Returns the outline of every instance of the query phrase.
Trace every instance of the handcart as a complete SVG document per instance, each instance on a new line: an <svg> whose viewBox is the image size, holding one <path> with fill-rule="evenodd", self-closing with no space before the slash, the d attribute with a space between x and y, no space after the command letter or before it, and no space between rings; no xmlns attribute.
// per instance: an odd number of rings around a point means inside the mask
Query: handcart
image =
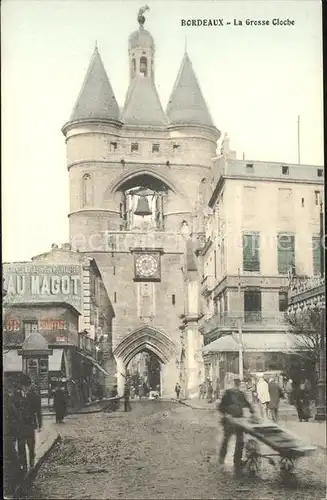
<svg viewBox="0 0 327 500"><path fill-rule="evenodd" d="M235 426L241 428L244 433L252 436L245 443L245 458L243 462L243 470L247 471L252 478L260 472L262 458L267 459L271 465L277 466L274 457L279 457L279 462L282 479L287 480L291 478L295 471L296 462L299 458L313 454L318 448L305 443L288 431L279 427L276 423L265 420L251 421L253 420L245 417L239 418L228 416L228 420ZM272 449L275 453L261 454L259 442L263 443Z"/></svg>

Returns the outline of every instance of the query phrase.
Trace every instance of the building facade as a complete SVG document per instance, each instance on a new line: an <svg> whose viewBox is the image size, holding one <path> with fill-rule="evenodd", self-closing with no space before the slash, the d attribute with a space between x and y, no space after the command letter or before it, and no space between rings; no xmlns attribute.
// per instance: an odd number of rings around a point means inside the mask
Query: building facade
<svg viewBox="0 0 327 500"><path fill-rule="evenodd" d="M290 270L301 277L320 274L320 231L319 221L320 201L323 195L323 168L319 166L274 163L244 160L237 160L234 152L229 150L229 139L225 138L220 156L214 160L212 194L208 204L210 211L207 216L206 233L203 245L199 252L203 262L201 291L202 299L203 317L200 329L204 337L204 353L207 370L211 377L223 379L227 373L239 373L239 352L242 348L244 369L250 372L283 370L283 354L291 351L294 339L289 335L285 315L288 305L288 287Z"/></svg>
<svg viewBox="0 0 327 500"><path fill-rule="evenodd" d="M4 371L13 375L22 371L23 367L19 351L31 334L36 332L42 336L51 350L48 361L49 389L48 399L51 399L51 387L64 379L74 406L94 396L96 386L100 386L103 395L109 392L115 382L116 366L112 351L112 322L114 312L102 281L102 277L94 260L70 250L69 245L63 245L61 249L54 245L51 251L33 258L31 262L10 263L3 266L6 295L4 326L4 340L5 356ZM87 366L89 374L83 376L83 366ZM83 397L87 391L88 395Z"/></svg>
<svg viewBox="0 0 327 500"><path fill-rule="evenodd" d="M189 56L185 53L165 113L162 107L155 85L155 46L153 36L144 28L145 16L138 16L139 27L128 39L128 57L130 79L123 109L119 107L97 47L94 52L83 85L70 119L62 129L66 140L70 190L70 241L72 248L95 259L102 275L116 314L113 326L113 352L117 363L118 385L121 394L127 366L133 357L141 351L147 350L156 355L161 363L161 387L163 395L173 394L176 381L182 382L184 394L191 395L196 392L201 376L201 357L198 353L202 345L198 327L199 310L197 285L194 276L198 271L190 257L190 241L195 242L204 231L203 207L208 181L212 171L212 160L216 155L216 144L220 133L214 125L198 83Z"/></svg>

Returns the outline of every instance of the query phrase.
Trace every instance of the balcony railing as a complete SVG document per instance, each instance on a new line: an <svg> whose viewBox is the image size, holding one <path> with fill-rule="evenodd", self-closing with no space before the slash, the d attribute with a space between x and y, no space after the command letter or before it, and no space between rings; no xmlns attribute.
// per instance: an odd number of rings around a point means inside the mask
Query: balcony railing
<svg viewBox="0 0 327 500"><path fill-rule="evenodd" d="M201 287L201 293L205 295L206 294L211 293L215 286L215 277L212 275L208 275L202 280Z"/></svg>
<svg viewBox="0 0 327 500"><path fill-rule="evenodd" d="M222 328L235 329L239 327L241 319L242 327L249 327L258 325L265 326L269 325L274 326L285 324L285 313L281 312L274 312L270 313L262 312L243 312L242 310L241 314L237 314L237 312L229 313L216 314L205 320L202 325L201 330L204 335L214 330Z"/></svg>
<svg viewBox="0 0 327 500"><path fill-rule="evenodd" d="M311 277L313 278L309 278L302 280L294 280L290 285L289 297L293 297L304 292L310 291L320 287L324 287L325 283L325 277Z"/></svg>

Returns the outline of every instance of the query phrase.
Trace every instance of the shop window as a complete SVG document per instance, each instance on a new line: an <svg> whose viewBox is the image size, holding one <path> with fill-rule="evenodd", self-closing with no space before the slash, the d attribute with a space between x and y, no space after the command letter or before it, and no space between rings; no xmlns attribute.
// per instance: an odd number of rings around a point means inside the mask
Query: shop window
<svg viewBox="0 0 327 500"><path fill-rule="evenodd" d="M27 320L29 321L23 321L23 326L24 338L28 337L31 333L36 332L38 332L38 321L33 321Z"/></svg>

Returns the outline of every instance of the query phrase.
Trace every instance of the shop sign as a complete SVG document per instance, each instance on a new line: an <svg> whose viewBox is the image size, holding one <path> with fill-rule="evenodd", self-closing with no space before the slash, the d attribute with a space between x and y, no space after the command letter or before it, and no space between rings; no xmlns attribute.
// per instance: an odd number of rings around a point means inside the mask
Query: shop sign
<svg viewBox="0 0 327 500"><path fill-rule="evenodd" d="M66 337L64 336L57 336L56 338L56 342L66 342Z"/></svg>
<svg viewBox="0 0 327 500"><path fill-rule="evenodd" d="M67 329L67 326L65 320L57 319L48 319L44 320L38 320L38 331L44 330L53 331L62 331ZM22 321L18 319L11 319L6 319L4 326L5 331L10 332L17 332L21 330L22 325Z"/></svg>
<svg viewBox="0 0 327 500"><path fill-rule="evenodd" d="M6 300L10 303L31 303L46 302L50 303L57 302L68 302L81 312L82 305L81 301L82 285L82 266L76 265L57 265L26 263L19 265L3 264L4 286L6 293Z"/></svg>

